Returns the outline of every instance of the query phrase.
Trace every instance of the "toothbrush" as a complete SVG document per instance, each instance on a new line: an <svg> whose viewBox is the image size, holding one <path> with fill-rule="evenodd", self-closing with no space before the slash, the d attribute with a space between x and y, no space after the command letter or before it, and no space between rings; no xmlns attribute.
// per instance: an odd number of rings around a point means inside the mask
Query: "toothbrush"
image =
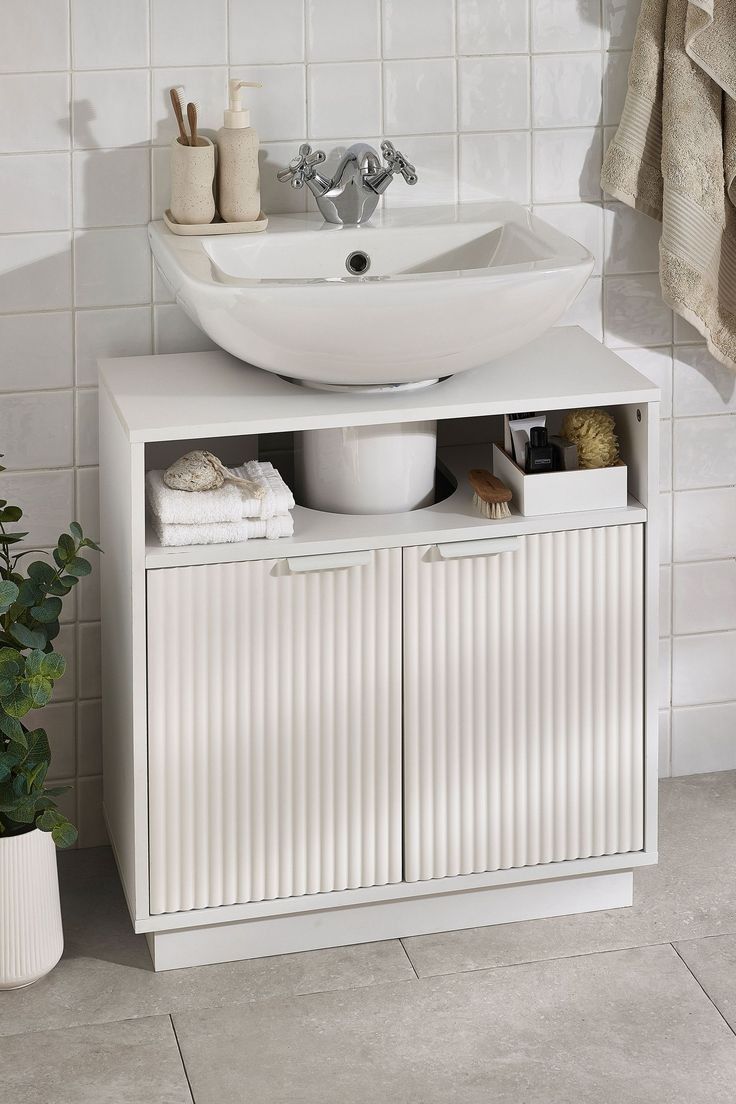
<svg viewBox="0 0 736 1104"><path fill-rule="evenodd" d="M175 86L170 89L170 96L176 119L178 123L180 142L185 145L189 145L189 139L184 124L182 105L184 101L184 90L183 86Z"/></svg>
<svg viewBox="0 0 736 1104"><path fill-rule="evenodd" d="M197 146L198 142L197 123L198 122L197 115L197 104L191 101L187 106L187 115L191 132L191 146Z"/></svg>

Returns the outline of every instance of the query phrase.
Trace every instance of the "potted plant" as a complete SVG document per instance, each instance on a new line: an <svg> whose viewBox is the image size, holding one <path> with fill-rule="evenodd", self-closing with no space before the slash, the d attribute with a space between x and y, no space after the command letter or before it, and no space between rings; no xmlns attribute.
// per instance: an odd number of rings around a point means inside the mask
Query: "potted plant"
<svg viewBox="0 0 736 1104"><path fill-rule="evenodd" d="M28 533L6 530L23 516L20 508L0 498L0 990L28 985L48 973L60 958L63 944L55 847L68 847L75 842L78 832L56 805L56 799L67 787L47 787L45 781L51 758L46 730L26 725L22 718L50 702L56 681L65 673L65 658L54 650L63 600L82 577L91 573L91 565L80 553L85 547L100 550L75 521L59 539L52 560L36 559L24 565L25 557L45 553L36 549L16 549Z"/></svg>

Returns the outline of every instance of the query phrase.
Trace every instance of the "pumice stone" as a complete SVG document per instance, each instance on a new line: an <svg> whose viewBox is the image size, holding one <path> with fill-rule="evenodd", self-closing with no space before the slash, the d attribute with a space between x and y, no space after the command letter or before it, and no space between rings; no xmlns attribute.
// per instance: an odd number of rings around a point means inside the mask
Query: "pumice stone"
<svg viewBox="0 0 736 1104"><path fill-rule="evenodd" d="M196 450L186 454L173 463L165 472L163 478L165 485L172 489L190 492L216 490L222 487L227 480L243 488L256 497L262 497L265 492L264 488L255 482L235 476L211 451Z"/></svg>

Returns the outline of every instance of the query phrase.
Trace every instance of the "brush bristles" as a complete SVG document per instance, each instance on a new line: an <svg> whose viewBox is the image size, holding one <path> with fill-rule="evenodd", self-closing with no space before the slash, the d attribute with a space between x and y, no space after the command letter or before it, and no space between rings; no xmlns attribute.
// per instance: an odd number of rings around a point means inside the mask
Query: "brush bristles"
<svg viewBox="0 0 736 1104"><path fill-rule="evenodd" d="M499 520L506 519L511 517L511 512L507 503L501 502L491 504L481 499L479 495L475 493L473 499L473 504L483 516L491 520Z"/></svg>

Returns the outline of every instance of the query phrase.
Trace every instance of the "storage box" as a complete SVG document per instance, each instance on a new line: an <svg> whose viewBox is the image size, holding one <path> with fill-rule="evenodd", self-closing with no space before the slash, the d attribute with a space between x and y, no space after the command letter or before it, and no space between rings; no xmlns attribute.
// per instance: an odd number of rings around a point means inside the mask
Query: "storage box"
<svg viewBox="0 0 736 1104"><path fill-rule="evenodd" d="M495 444L491 447L493 451L493 472L512 492L514 505L522 515L528 516L625 507L628 501L627 468L623 463L607 468L527 474L515 462L499 445Z"/></svg>

